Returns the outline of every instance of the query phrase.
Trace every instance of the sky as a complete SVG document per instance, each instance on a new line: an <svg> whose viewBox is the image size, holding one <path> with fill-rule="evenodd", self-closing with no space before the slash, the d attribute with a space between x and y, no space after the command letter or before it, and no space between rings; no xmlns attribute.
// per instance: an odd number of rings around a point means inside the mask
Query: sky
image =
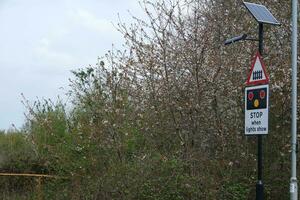
<svg viewBox="0 0 300 200"><path fill-rule="evenodd" d="M98 56L103 56L106 52L112 48L112 43L117 48L121 48L124 41L122 35L116 30L115 26L118 22L118 13L123 23L131 24L132 21L131 14L142 18L143 12L137 0L25 0L0 0L0 91L1 95L0 102L0 130L11 128L13 123L15 127L20 128L24 122L25 118L24 113L26 110L24 106L21 102L23 93L27 100L31 102L37 99L48 98L55 100L58 95L65 99L64 95L68 89L69 80L72 76L70 71L87 66L90 64L94 65L97 61Z"/></svg>

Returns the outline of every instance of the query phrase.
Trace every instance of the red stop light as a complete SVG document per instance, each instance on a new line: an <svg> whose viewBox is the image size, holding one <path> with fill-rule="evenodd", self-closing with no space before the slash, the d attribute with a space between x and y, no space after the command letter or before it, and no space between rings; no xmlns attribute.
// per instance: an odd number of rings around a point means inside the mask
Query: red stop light
<svg viewBox="0 0 300 200"><path fill-rule="evenodd" d="M248 94L248 98L251 102L252 101L254 96L253 92L249 92Z"/></svg>
<svg viewBox="0 0 300 200"><path fill-rule="evenodd" d="M260 90L260 93L259 94L261 99L264 99L266 95L265 91L264 90Z"/></svg>

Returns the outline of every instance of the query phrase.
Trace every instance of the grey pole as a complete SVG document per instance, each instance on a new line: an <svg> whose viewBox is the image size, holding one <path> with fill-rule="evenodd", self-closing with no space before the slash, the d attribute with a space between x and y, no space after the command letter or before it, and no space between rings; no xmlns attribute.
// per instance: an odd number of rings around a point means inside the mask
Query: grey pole
<svg viewBox="0 0 300 200"><path fill-rule="evenodd" d="M292 58L291 56L292 62L292 108L291 141L291 169L290 190L290 199L293 200L298 200L298 192L297 175L296 171L297 163L296 153L297 149L297 8L298 0L292 0Z"/></svg>

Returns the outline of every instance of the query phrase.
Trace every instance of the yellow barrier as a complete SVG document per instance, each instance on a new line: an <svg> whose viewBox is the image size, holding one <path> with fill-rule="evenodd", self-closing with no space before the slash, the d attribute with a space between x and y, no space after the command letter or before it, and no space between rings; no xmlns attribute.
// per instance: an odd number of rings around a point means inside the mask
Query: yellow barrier
<svg viewBox="0 0 300 200"><path fill-rule="evenodd" d="M54 175L38 174L22 173L0 173L0 176L19 176L34 177L49 178L62 178L64 177L59 177Z"/></svg>

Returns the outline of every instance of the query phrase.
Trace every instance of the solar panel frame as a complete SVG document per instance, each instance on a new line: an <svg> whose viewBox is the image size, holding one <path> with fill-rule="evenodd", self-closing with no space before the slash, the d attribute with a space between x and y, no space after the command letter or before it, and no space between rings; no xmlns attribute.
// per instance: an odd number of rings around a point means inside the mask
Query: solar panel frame
<svg viewBox="0 0 300 200"><path fill-rule="evenodd" d="M245 6L247 9L256 20L257 21L260 23L262 23L274 25L280 25L280 23L272 14L267 8L263 5L247 2L243 2Z"/></svg>

